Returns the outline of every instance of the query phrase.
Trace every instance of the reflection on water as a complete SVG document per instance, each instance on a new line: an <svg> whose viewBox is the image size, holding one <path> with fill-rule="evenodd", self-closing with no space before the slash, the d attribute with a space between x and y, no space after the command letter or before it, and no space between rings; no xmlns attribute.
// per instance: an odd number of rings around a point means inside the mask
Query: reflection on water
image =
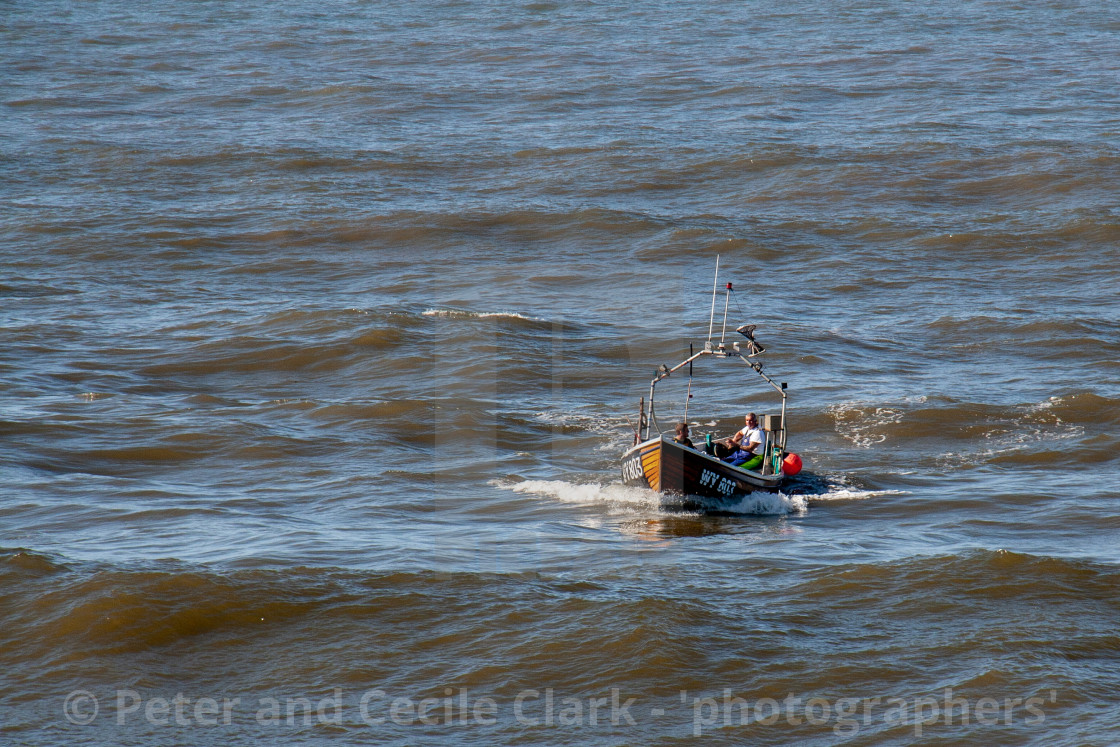
<svg viewBox="0 0 1120 747"><path fill-rule="evenodd" d="M618 526L619 531L644 541L667 544L671 539L708 537L719 535L732 535L749 542L753 538L764 535L768 538L776 537L793 536L801 533L801 529L785 517L727 516L708 514L695 514L677 515L669 514L648 518L623 521Z"/></svg>

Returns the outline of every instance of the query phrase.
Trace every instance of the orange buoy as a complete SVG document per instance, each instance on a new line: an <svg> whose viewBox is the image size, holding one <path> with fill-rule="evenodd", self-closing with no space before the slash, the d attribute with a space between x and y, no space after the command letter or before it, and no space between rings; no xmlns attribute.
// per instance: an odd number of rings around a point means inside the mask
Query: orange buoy
<svg viewBox="0 0 1120 747"><path fill-rule="evenodd" d="M802 460L796 453L788 453L782 462L782 470L786 476L790 476L798 474L802 468Z"/></svg>

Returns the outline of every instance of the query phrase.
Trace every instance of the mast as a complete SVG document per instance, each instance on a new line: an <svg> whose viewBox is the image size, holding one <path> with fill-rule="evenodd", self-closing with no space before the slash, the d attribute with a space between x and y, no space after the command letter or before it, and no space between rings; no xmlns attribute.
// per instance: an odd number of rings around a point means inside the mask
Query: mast
<svg viewBox="0 0 1120 747"><path fill-rule="evenodd" d="M689 402L692 397L691 391L693 374L693 368L691 360L693 359L693 346L691 342L689 345L689 377L684 408L684 421L688 423L688 410Z"/></svg>
<svg viewBox="0 0 1120 747"><path fill-rule="evenodd" d="M726 285L725 301L725 305L722 330L721 331L721 338L719 347L723 350L726 330L726 324L730 294L733 290L733 284L729 281Z"/></svg>
<svg viewBox="0 0 1120 747"><path fill-rule="evenodd" d="M712 302L711 307L708 339L709 347L712 338L714 321L714 312L716 299L718 280L718 272L720 256L717 253L715 275L713 281Z"/></svg>
<svg viewBox="0 0 1120 747"><path fill-rule="evenodd" d="M779 385L763 372L761 363L749 359L761 354L766 350L753 337L755 325L746 323L735 330L747 339L746 350L742 351L738 342L732 343L728 350L726 340L726 329L730 295L734 290L732 282L726 282L725 303L720 340L717 349L713 345L715 303L718 292L718 275L721 256L717 254L709 319L709 334L703 350L696 352L690 343L688 358L671 368L664 364L659 365L650 383L648 403L644 397L639 401L639 418L636 430L636 441L641 442L648 440L653 429L661 430L655 415L655 399L656 387L659 382L687 365L689 369L689 378L684 406L684 416L687 423L689 406L692 395L693 361L706 355L724 359L738 357L764 379L781 396L781 424L779 429L780 446L784 451L786 439L787 386L784 382Z"/></svg>

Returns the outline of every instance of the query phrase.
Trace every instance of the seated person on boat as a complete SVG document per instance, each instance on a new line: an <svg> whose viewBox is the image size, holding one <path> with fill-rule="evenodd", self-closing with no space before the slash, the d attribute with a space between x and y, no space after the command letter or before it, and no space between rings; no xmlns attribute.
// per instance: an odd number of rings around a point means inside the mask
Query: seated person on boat
<svg viewBox="0 0 1120 747"><path fill-rule="evenodd" d="M681 422L676 425L675 432L676 434L673 440L675 442L690 448L695 448L689 437L689 429L687 423Z"/></svg>
<svg viewBox="0 0 1120 747"><path fill-rule="evenodd" d="M749 470L756 470L763 463L763 453L764 435L758 425L758 420L755 413L749 413L745 418L745 426L732 437L724 441L726 455L722 456L722 460L734 466Z"/></svg>

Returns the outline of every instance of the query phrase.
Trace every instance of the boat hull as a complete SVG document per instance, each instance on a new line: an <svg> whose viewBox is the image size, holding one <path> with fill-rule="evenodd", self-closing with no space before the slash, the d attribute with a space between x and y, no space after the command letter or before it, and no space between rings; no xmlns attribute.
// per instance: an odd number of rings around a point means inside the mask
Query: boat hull
<svg viewBox="0 0 1120 747"><path fill-rule="evenodd" d="M624 454L622 461L623 484L649 488L670 497L669 504L676 504L686 508L710 508L713 502L726 503L755 492L778 492L786 476L782 473L767 475L731 466L708 454L682 445L666 437L662 436L637 445ZM698 502L695 498L707 499Z"/></svg>

